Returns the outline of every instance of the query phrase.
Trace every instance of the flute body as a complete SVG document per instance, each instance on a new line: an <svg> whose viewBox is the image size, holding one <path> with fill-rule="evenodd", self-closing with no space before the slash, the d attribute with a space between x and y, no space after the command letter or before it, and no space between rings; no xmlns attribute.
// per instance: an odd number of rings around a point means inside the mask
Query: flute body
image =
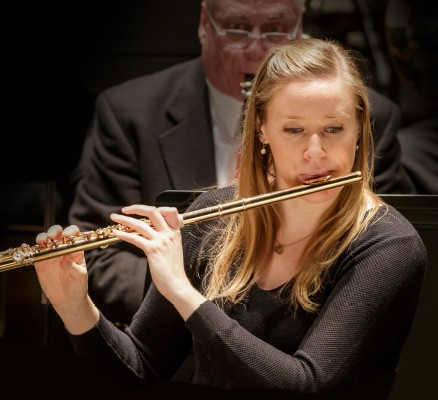
<svg viewBox="0 0 438 400"><path fill-rule="evenodd" d="M26 244L0 252L0 272L31 265L36 262L45 260L79 251L84 251L99 247L103 248L121 240L113 234L113 229L134 233L131 229L121 224L104 227L94 231L82 232L77 236L71 236L55 241L49 241L43 246L36 244L32 246ZM262 206L328 189L353 183L362 180L360 170L340 177L319 179L306 182L306 184L291 188L238 200L180 214L179 218L181 227L191 224ZM148 222L147 218L141 220Z"/></svg>

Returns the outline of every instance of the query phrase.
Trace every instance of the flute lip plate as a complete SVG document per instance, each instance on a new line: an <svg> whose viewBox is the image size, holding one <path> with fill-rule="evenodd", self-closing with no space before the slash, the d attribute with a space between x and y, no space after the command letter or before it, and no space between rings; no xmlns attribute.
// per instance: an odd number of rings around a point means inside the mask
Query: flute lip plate
<svg viewBox="0 0 438 400"><path fill-rule="evenodd" d="M325 182L331 179L333 177L330 175L326 175L328 176L320 177L304 181L303 183L306 185L318 184L319 183Z"/></svg>

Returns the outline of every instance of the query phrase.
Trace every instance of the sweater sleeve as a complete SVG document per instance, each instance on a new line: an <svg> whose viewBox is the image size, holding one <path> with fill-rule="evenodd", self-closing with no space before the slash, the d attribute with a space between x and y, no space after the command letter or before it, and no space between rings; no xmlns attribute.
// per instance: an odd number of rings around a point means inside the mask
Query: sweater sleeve
<svg viewBox="0 0 438 400"><path fill-rule="evenodd" d="M89 331L81 335L69 335L78 356L98 365L102 369L122 382L133 383L154 383L171 379L191 350L192 346L191 335L184 325L184 321L170 302L160 294L153 283L152 283L140 308L134 316L130 326L123 331L118 328L101 313L97 325Z"/></svg>

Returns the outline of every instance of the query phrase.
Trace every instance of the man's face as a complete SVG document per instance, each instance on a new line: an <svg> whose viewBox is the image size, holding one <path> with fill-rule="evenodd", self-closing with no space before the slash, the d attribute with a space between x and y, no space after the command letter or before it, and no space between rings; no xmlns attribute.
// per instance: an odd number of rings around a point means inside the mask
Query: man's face
<svg viewBox="0 0 438 400"><path fill-rule="evenodd" d="M215 9L207 12L205 4L202 4L199 34L202 47L202 57L207 77L216 88L237 99L242 100L240 83L244 81L247 74L254 74L268 51L277 44L272 40L249 39L243 44L235 39L232 35L221 35L220 32L224 30L239 30L248 31L255 35L259 35L268 32L279 32L289 34L295 31L298 38L302 33L300 16L304 13L304 8L297 9L294 0L218 0ZM283 43L288 40L284 39Z"/></svg>

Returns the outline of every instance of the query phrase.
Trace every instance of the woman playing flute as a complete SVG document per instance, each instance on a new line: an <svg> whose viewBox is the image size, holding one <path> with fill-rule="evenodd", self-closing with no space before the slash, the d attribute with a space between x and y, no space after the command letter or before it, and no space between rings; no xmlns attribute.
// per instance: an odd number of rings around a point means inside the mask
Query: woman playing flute
<svg viewBox="0 0 438 400"><path fill-rule="evenodd" d="M125 225L137 233L115 230L115 236L143 251L153 281L141 306L129 327L124 332L111 324L93 303L87 291L87 272L83 251L34 263L42 289L61 318L78 355L135 382L152 383L170 381L188 354L193 352L194 368L190 383L214 388L279 390L303 395L366 391L374 399L383 399L388 395L401 351L414 318L426 265L426 250L417 232L405 218L371 191L373 151L367 92L353 55L331 40L299 39L269 52L256 74L245 112L238 178L234 185L209 190L194 201L188 211L301 185L310 180L341 176L359 170L363 180L354 184L329 189L181 228L176 208L129 205L110 217L115 223ZM37 244L79 233L77 226L55 226L37 236ZM149 218L149 224L137 217Z"/></svg>

